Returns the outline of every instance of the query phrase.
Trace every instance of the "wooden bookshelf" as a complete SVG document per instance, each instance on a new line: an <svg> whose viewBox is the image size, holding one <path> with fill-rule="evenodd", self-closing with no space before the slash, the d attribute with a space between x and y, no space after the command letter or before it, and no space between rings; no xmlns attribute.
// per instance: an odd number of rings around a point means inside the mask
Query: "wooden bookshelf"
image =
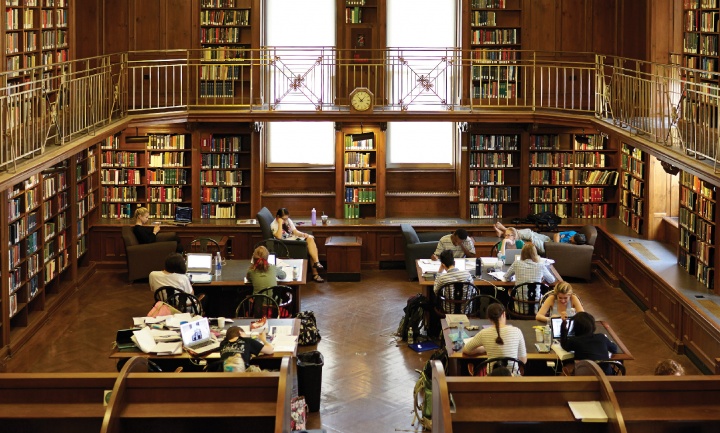
<svg viewBox="0 0 720 433"><path fill-rule="evenodd" d="M253 48L253 0L200 0L200 34L199 39L201 48L200 68L198 80L198 95L200 99L212 98L216 105L218 100L231 104L250 104L250 81L252 77L249 62L245 61L251 56L249 49Z"/></svg>
<svg viewBox="0 0 720 433"><path fill-rule="evenodd" d="M127 145L120 147L120 134L106 138L102 143L100 154L102 194L101 218L122 219L133 218L135 209L139 203L144 203L145 161L145 153L140 144L134 147Z"/></svg>
<svg viewBox="0 0 720 433"><path fill-rule="evenodd" d="M200 187L201 217L214 219L231 218L250 218L253 210L251 206L251 138L249 134L213 134L201 138L200 161Z"/></svg>
<svg viewBox="0 0 720 433"><path fill-rule="evenodd" d="M720 18L719 0L683 0L684 19L683 40L683 66L692 69L710 72L718 72L718 41L720 28L718 22ZM700 72L697 78L715 83L719 80L716 75Z"/></svg>
<svg viewBox="0 0 720 433"><path fill-rule="evenodd" d="M471 99L510 99L522 93L519 87L520 79L520 68L514 65L520 58L521 40L522 6L521 0L470 0L468 31L462 33L467 35L463 45L470 48L472 58L471 75Z"/></svg>
<svg viewBox="0 0 720 433"><path fill-rule="evenodd" d="M621 148L620 178L619 219L634 231L639 234L643 234L645 231L647 195L646 174L646 168L648 160L648 156L645 152L626 143L622 143Z"/></svg>
<svg viewBox="0 0 720 433"><path fill-rule="evenodd" d="M517 134L498 135L482 134L471 134L468 158L469 200L470 218L502 218L508 215L520 215L520 156L521 136Z"/></svg>
<svg viewBox="0 0 720 433"><path fill-rule="evenodd" d="M374 132L349 133L344 135L343 168L343 217L347 219L353 219L371 217L376 217L378 163L376 138Z"/></svg>
<svg viewBox="0 0 720 433"><path fill-rule="evenodd" d="M572 164L573 151L568 134L532 134L529 141L529 204L528 213L533 214L543 212L553 212L564 218L570 217L572 209L572 187L574 183L574 174Z"/></svg>
<svg viewBox="0 0 720 433"><path fill-rule="evenodd" d="M99 144L95 144L75 155L71 169L75 174L75 229L74 233L75 241L75 256L80 266L86 266L90 263L87 254L89 243L89 230L93 221L97 220L100 207L100 201L98 195L100 191L99 166Z"/></svg>
<svg viewBox="0 0 720 433"><path fill-rule="evenodd" d="M596 135L575 134L573 138L574 145L573 166L575 170L573 194L573 218L604 218L613 217L617 211L617 190L618 178L617 149L607 148L610 143L606 136Z"/></svg>
<svg viewBox="0 0 720 433"><path fill-rule="evenodd" d="M704 181L698 177L686 172L680 172L680 205L679 214L680 236L678 252L678 264L710 290L714 290L714 279L716 234L716 186Z"/></svg>
<svg viewBox="0 0 720 433"><path fill-rule="evenodd" d="M71 264L72 238L70 232L71 205L69 163L65 161L52 168L42 172L43 192L43 244L44 290L46 298L62 291L63 280L72 279L67 275ZM32 285L31 287L30 297L33 298Z"/></svg>

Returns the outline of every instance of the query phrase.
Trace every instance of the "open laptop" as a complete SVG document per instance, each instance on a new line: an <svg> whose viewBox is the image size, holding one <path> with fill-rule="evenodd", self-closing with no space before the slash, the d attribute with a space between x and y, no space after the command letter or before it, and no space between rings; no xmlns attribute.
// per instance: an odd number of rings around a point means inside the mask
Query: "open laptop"
<svg viewBox="0 0 720 433"><path fill-rule="evenodd" d="M271 252L271 253L268 254L268 264L272 265L276 265L276 254Z"/></svg>
<svg viewBox="0 0 720 433"><path fill-rule="evenodd" d="M551 328L553 336L553 339L560 339L561 335L562 318L558 317L551 317ZM574 336L574 322L572 318L568 318L568 336Z"/></svg>
<svg viewBox="0 0 720 433"><path fill-rule="evenodd" d="M173 223L177 225L186 225L192 222L192 208L184 206L175 206L175 215Z"/></svg>
<svg viewBox="0 0 720 433"><path fill-rule="evenodd" d="M180 324L180 331L184 347L198 354L202 354L210 352L219 348L220 342L211 336L209 322L207 318L200 318L202 319Z"/></svg>
<svg viewBox="0 0 720 433"><path fill-rule="evenodd" d="M520 249L506 249L505 252L505 264L509 266L510 265L516 260L518 260L520 256L522 250Z"/></svg>
<svg viewBox="0 0 720 433"><path fill-rule="evenodd" d="M212 270L212 261L213 255L209 253L187 253L186 256L187 271L186 271L188 275L197 274L210 274Z"/></svg>

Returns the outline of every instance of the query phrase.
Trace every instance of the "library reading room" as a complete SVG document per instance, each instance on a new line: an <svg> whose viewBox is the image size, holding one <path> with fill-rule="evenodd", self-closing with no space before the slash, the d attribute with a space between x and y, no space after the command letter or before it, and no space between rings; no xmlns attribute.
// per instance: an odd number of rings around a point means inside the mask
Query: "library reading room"
<svg viewBox="0 0 720 433"><path fill-rule="evenodd" d="M720 287L714 286L720 238L717 189L720 185L720 0L0 0L0 192L3 196L0 265L0 424L5 433L203 431L351 433L372 432L717 432L720 421Z"/></svg>

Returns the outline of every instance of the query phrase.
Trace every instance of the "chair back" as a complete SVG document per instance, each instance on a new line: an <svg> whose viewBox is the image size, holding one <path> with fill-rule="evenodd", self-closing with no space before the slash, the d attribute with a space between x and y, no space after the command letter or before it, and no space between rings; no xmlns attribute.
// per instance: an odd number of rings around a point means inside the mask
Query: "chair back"
<svg viewBox="0 0 720 433"><path fill-rule="evenodd" d="M279 310L277 302L271 297L265 294L256 294L248 296L242 300L236 309L236 313L235 316L239 318L262 318L263 316L269 318L278 318Z"/></svg>
<svg viewBox="0 0 720 433"><path fill-rule="evenodd" d="M215 253L221 251L219 243L214 239L206 237L200 237L192 240L189 247L188 252L199 253Z"/></svg>
<svg viewBox="0 0 720 433"><path fill-rule="evenodd" d="M589 245L594 246L597 236L597 228L593 225L585 225L576 231L585 235L586 239L586 244Z"/></svg>
<svg viewBox="0 0 720 433"><path fill-rule="evenodd" d="M204 316L204 312L201 304L198 298L191 294L190 294L181 291L170 296L165 302L172 306L180 311L190 313L194 315Z"/></svg>
<svg viewBox="0 0 720 433"><path fill-rule="evenodd" d="M535 320L536 314L540 307L542 296L546 293L550 291L550 287L544 283L523 283L512 288L509 294L509 301L507 307L508 313L511 319L530 320Z"/></svg>
<svg viewBox="0 0 720 433"><path fill-rule="evenodd" d="M400 227L405 240L406 245L410 245L419 243L420 241L416 231L410 224L404 223L400 225Z"/></svg>
<svg viewBox="0 0 720 433"><path fill-rule="evenodd" d="M263 238L266 239L274 238L271 228L271 225L274 219L275 219L273 215L267 207L263 207L256 215L256 218L261 228Z"/></svg>
<svg viewBox="0 0 720 433"><path fill-rule="evenodd" d="M618 360L601 360L597 361L585 360L583 361L578 361L576 366L576 362L569 362L563 366L563 374L567 376L591 376L595 374L592 368L588 368L594 363L602 370L606 376L622 376L626 375L626 370L624 364Z"/></svg>
<svg viewBox="0 0 720 433"><path fill-rule="evenodd" d="M487 319L487 310L489 306L495 303L502 304L502 302L495 297L490 295L485 295L481 294L471 299L471 303L473 310L469 315L476 318Z"/></svg>
<svg viewBox="0 0 720 433"><path fill-rule="evenodd" d="M599 360L594 362L604 371L605 375L610 376L623 376L627 373L624 365L621 361L617 360Z"/></svg>
<svg viewBox="0 0 720 433"><path fill-rule="evenodd" d="M168 299L170 299L175 295L179 293L184 293L183 291L175 287L171 286L162 286L154 291L154 298L155 302L162 301L168 303ZM180 311L184 311L182 308Z"/></svg>
<svg viewBox="0 0 720 433"><path fill-rule="evenodd" d="M507 357L496 357L487 359L477 364L469 363L468 366L468 373L472 376L489 376L496 367L507 367L514 376L523 376L525 371L525 364L517 358Z"/></svg>
<svg viewBox="0 0 720 433"><path fill-rule="evenodd" d="M258 293L270 296L278 305L278 318L289 318L294 317L293 313L294 307L293 289L291 287L284 285L279 285L271 287L262 290Z"/></svg>
<svg viewBox="0 0 720 433"><path fill-rule="evenodd" d="M455 283L448 283L442 286L437 293L436 300L438 308L443 312L447 314L471 314L473 310L473 304L472 300L478 295L477 289L472 282L457 282Z"/></svg>
<svg viewBox="0 0 720 433"><path fill-rule="evenodd" d="M133 230L134 226L132 225L124 225L121 229L121 234L126 248L129 246L140 245L135 235Z"/></svg>
<svg viewBox="0 0 720 433"><path fill-rule="evenodd" d="M270 253L275 253L276 257L279 258L286 259L291 258L290 255L289 250L285 244L282 240L273 238L269 238L259 242L253 247L253 251L260 246L265 246Z"/></svg>
<svg viewBox="0 0 720 433"><path fill-rule="evenodd" d="M497 242L499 243L494 244L491 249L490 256L491 257L497 257L499 251L499 247L500 241Z"/></svg>

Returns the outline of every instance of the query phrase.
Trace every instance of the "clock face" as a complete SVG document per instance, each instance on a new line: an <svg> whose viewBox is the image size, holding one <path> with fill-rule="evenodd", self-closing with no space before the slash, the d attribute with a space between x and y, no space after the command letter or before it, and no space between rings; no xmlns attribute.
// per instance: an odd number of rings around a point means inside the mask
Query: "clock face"
<svg viewBox="0 0 720 433"><path fill-rule="evenodd" d="M351 100L351 104L354 109L358 111L365 111L369 109L371 105L372 101L372 96L368 92L360 90L361 91L356 91L353 95Z"/></svg>

